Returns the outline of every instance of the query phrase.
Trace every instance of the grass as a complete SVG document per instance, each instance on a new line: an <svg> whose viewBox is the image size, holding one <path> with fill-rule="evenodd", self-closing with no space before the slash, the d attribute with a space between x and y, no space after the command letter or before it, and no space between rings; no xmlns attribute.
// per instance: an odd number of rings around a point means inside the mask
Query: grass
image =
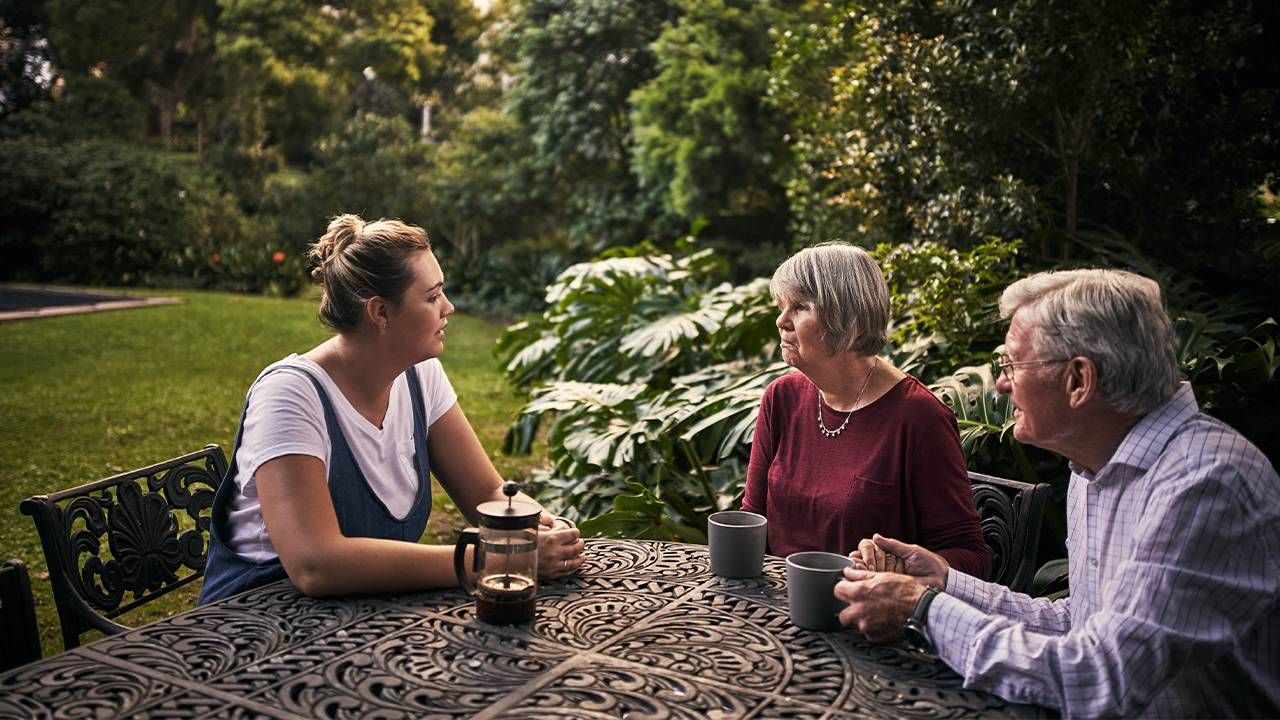
<svg viewBox="0 0 1280 720"><path fill-rule="evenodd" d="M40 319L0 324L0 520L0 560L16 557L26 562L31 572L44 655L62 650L60 631L41 548L32 521L17 510L22 498L74 486L194 450L215 441L229 453L247 387L264 366L292 352L304 352L329 334L316 318L314 299L281 299L206 292L162 292L185 300L184 304ZM540 461L535 458L513 458L499 455L503 434L524 399L507 385L490 350L502 327L480 318L453 316L447 349L442 359L470 421L504 477L518 477ZM171 593L122 619L127 624L141 624L194 606L198 586ZM451 542L461 521L453 505L438 487L428 540Z"/></svg>

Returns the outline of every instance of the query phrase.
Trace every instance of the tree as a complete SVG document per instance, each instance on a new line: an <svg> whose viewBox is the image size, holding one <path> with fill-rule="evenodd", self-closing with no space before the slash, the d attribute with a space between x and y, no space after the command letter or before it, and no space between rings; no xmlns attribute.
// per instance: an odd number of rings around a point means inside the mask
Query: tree
<svg viewBox="0 0 1280 720"><path fill-rule="evenodd" d="M788 154L783 139L788 129L781 114L766 99L773 43L769 30L784 15L771 4L738 0L682 0L683 14L677 23L667 28L653 45L659 68L658 75L630 95L635 142L631 166L643 185L660 189L666 209L689 223L710 221L701 238L722 237L733 243L756 247L760 243L785 246L787 211L781 171Z"/></svg>
<svg viewBox="0 0 1280 720"><path fill-rule="evenodd" d="M792 147L796 160L788 188L798 236L806 242L842 237L869 244L926 240L957 246L987 235L1015 236L1026 229L1030 201L1020 181L1001 167L984 165L968 153L967 139L983 132L982 125L958 124L955 111L939 97L938 83L975 83L966 77L972 71L946 42L949 36L918 30L932 14L909 1L886 0L868 5L846 2L813 9L780 32L772 93L773 101L790 116L793 124Z"/></svg>
<svg viewBox="0 0 1280 720"><path fill-rule="evenodd" d="M776 98L795 114L797 170L790 187L801 231L809 234L833 226L876 241L933 240L962 246L990 235L1033 238L1028 248L1047 261L1077 255L1087 229L1109 227L1165 259L1201 268L1216 266L1237 275L1259 265L1247 239L1261 227L1256 208L1257 191L1280 161L1280 137L1274 133L1280 97L1274 81L1280 67L1272 48L1280 25L1277 5L1237 0L1208 4L1179 0L965 2L932 5L903 0L840 3L814 24L812 33L793 28L779 47Z"/></svg>
<svg viewBox="0 0 1280 720"><path fill-rule="evenodd" d="M170 142L179 105L212 65L216 54L214 41L220 12L218 0L175 0L158 4L141 0L98 0L88 3L77 0L47 0L50 38L58 64L65 70L85 74L105 74L122 82L150 105L152 128L166 144Z"/></svg>
<svg viewBox="0 0 1280 720"><path fill-rule="evenodd" d="M48 98L53 81L49 43L45 35L45 21L42 2L38 0L0 0L0 118L4 118Z"/></svg>
<svg viewBox="0 0 1280 720"><path fill-rule="evenodd" d="M317 147L317 161L313 169L312 184L317 217L325 217L352 211L368 218L399 218L425 225L430 209L426 183L430 161L430 147L419 141L415 132L403 118L386 118L371 114L359 114L345 123L341 129L323 140Z"/></svg>
<svg viewBox="0 0 1280 720"><path fill-rule="evenodd" d="M642 187L628 167L634 142L630 119L630 94L654 76L658 68L650 45L677 15L677 7L669 0L636 3L625 0L527 0L516 9L508 40L508 51L518 60L519 80L511 96L512 113L529 129L541 182L553 188L571 236L598 245L628 243L647 237L675 235L680 228L661 208L661 190Z"/></svg>
<svg viewBox="0 0 1280 720"><path fill-rule="evenodd" d="M444 238L461 257L473 258L498 245L552 231L543 224L549 213L546 196L540 193L534 168L530 162L531 148L518 123L508 115L495 109L479 108L463 116L447 139L438 144L428 182L434 237Z"/></svg>

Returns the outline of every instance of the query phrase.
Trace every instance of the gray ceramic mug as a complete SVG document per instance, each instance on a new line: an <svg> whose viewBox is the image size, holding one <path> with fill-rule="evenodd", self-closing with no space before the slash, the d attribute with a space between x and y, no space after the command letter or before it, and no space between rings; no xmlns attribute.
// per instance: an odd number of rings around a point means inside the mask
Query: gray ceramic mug
<svg viewBox="0 0 1280 720"><path fill-rule="evenodd" d="M749 578L761 575L767 537L767 519L759 514L743 511L723 511L712 514L708 521L708 538L711 566L714 575L727 578Z"/></svg>
<svg viewBox="0 0 1280 720"><path fill-rule="evenodd" d="M797 627L814 630L837 630L842 627L837 616L847 605L834 596L834 587L843 577L842 570L853 565L848 557L833 553L813 551L794 553L786 557L787 587L790 620Z"/></svg>

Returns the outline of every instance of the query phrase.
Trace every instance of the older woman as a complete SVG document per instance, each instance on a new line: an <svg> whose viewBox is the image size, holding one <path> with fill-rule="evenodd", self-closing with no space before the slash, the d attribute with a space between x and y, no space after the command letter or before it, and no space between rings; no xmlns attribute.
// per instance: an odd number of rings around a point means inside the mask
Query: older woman
<svg viewBox="0 0 1280 720"><path fill-rule="evenodd" d="M921 383L878 356L887 341L890 296L879 267L864 250L844 243L829 243L802 250L784 262L774 274L769 288L781 311L777 319L783 360L799 371L774 380L762 397L747 476L743 509L768 516L768 550L777 556L810 549L852 554L858 563L876 569L895 569L898 562L869 540L876 534L907 538L938 553L955 567L985 578L990 561L972 498L954 414Z"/></svg>
<svg viewBox="0 0 1280 720"><path fill-rule="evenodd" d="M215 496L210 552L200 602L209 602L286 576L308 595L402 591L456 585L452 547L419 544L431 507L430 473L434 474L469 520L476 521L475 507L485 500L503 500L501 480L467 420L438 358L445 349L446 327L454 309L444 291L444 276L423 229L394 220L367 223L352 214L333 218L325 235L313 246L314 277L324 286L319 315L336 333L306 354L289 356L264 369L248 392L229 472ZM538 554L541 576L556 577L574 571L583 562L583 546L575 527L544 514Z"/></svg>

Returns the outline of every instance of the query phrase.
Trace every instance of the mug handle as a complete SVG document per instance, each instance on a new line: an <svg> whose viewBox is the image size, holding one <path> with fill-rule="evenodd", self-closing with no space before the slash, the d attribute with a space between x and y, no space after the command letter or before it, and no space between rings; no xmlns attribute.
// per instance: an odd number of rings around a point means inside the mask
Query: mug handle
<svg viewBox="0 0 1280 720"><path fill-rule="evenodd" d="M476 587L469 581L469 577L465 569L465 553L468 545L474 546L475 550L473 554L473 573L483 568L483 555L479 550L479 531L475 528L467 528L462 531L455 547L454 562L455 571L459 584L467 594L473 594Z"/></svg>

